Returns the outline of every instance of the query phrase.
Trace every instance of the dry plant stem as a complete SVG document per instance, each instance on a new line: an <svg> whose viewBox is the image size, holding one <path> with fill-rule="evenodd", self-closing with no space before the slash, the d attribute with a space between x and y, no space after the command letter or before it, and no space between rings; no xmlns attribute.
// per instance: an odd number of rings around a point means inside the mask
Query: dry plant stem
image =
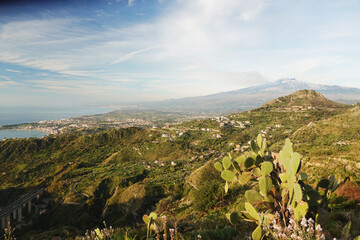
<svg viewBox="0 0 360 240"><path fill-rule="evenodd" d="M166 216L161 217L164 219L163 225L164 231L164 235L163 233L164 240L167 240L167 228L166 224L167 226L167 221Z"/></svg>
<svg viewBox="0 0 360 240"><path fill-rule="evenodd" d="M173 240L174 240L175 233L175 229L171 228L170 230L169 228L170 235L170 239Z"/></svg>
<svg viewBox="0 0 360 240"><path fill-rule="evenodd" d="M156 230L156 240L160 240L160 233L158 228L156 228L155 232Z"/></svg>
<svg viewBox="0 0 360 240"><path fill-rule="evenodd" d="M178 234L177 227L177 223L176 221L174 226L175 228L175 240L178 240Z"/></svg>
<svg viewBox="0 0 360 240"><path fill-rule="evenodd" d="M4 235L4 239L7 240L16 240L16 238L14 238L13 233L15 229L16 228L11 228L10 223L10 222L8 222L8 228L5 228L4 231L5 232Z"/></svg>

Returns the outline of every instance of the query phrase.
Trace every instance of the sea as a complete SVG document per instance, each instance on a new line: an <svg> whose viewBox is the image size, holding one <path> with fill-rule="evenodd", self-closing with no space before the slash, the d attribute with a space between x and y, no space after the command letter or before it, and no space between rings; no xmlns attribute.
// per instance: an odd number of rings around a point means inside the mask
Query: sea
<svg viewBox="0 0 360 240"><path fill-rule="evenodd" d="M34 138L32 137L39 138L47 135L49 133L37 131L31 131L13 130L0 130L0 140L6 139L17 138Z"/></svg>
<svg viewBox="0 0 360 240"><path fill-rule="evenodd" d="M0 125L12 125L16 124L38 122L44 120L56 120L81 116L88 115L102 114L113 110L115 109L100 107L68 107L70 108L63 107L28 107L0 107ZM36 131L30 131L8 130L0 130L0 140L7 138L20 138L41 137L47 135L47 133Z"/></svg>

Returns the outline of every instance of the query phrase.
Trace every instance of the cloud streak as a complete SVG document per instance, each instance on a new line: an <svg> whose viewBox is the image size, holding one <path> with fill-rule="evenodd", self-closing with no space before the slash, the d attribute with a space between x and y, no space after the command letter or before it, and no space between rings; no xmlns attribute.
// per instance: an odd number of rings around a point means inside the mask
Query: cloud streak
<svg viewBox="0 0 360 240"><path fill-rule="evenodd" d="M150 47L143 49L137 50L129 53L122 56L116 60L111 63L114 64L126 61L133 57L134 56L141 53L152 50L159 47L155 46L154 47Z"/></svg>
<svg viewBox="0 0 360 240"><path fill-rule="evenodd" d="M360 19L354 14L335 23L326 20L328 16L309 16L308 10L309 2L299 3L295 6L282 2L282 4L265 0L228 0L218 1L198 0L160 1L161 9L156 15L149 17L142 7L146 2L129 0L112 2L112 7L116 8L116 3L123 3L125 11L117 13L99 9L88 17L78 16L60 15L18 20L0 23L0 61L9 65L4 68L11 76L19 75L21 70L13 70L11 65L16 65L36 71L33 81L44 81L52 78L52 82L31 82L22 79L27 87L64 94L67 90L73 94L95 94L99 96L114 96L114 100L121 98L119 92L123 93L121 97L135 100L144 95L158 99L162 97L202 95L245 87L288 76L292 76L308 81L336 81L343 71L354 76L360 76L355 70L351 70L359 60L354 54L358 48L359 35L354 33L354 29L360 24ZM326 7L329 12L340 7L330 4L318 3L317 8ZM340 40L347 40L348 44L341 44ZM346 26L342 31L337 31L340 26ZM294 23L299 23L299 28L294 28Z"/></svg>
<svg viewBox="0 0 360 240"><path fill-rule="evenodd" d="M253 33L246 33L246 29L236 29L228 24L232 16L236 17L237 21L251 21L259 14L263 5L261 0L255 0L256 4L249 4L245 1L233 1L225 0L214 5L212 1L196 0L198 1L182 1L177 8L158 17L155 21L148 23L138 23L128 27L108 28L93 30L87 28L80 19L75 18L35 20L12 22L3 25L0 31L0 61L20 65L31 68L50 71L60 74L81 77L88 77L105 80L133 78L129 74L114 68L108 69L109 64L123 64L136 57L143 65L162 64L167 67L170 63L177 68L192 61L200 61L204 64L211 64L211 59L218 50L218 46L228 44L228 48L237 43L245 43L248 38L241 35L249 35ZM127 5L132 6L135 1L129 1ZM112 77L106 77L105 71L110 73ZM128 49L135 49L130 53Z"/></svg>
<svg viewBox="0 0 360 240"><path fill-rule="evenodd" d="M0 76L0 88L3 87L21 86L22 84L11 80L9 77L5 76Z"/></svg>
<svg viewBox="0 0 360 240"><path fill-rule="evenodd" d="M5 71L16 73L21 73L21 71L17 70L9 69L5 69Z"/></svg>

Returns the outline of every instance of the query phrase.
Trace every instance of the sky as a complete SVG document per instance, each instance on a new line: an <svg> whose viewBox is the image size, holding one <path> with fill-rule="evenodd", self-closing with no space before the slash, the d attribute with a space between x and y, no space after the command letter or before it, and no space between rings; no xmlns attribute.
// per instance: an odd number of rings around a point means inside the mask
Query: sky
<svg viewBox="0 0 360 240"><path fill-rule="evenodd" d="M0 2L0 106L56 106L111 105L204 95L233 90L266 83L287 77L320 84L337 85L360 88L360 1L356 0L217 0L51 0L9 0Z"/></svg>

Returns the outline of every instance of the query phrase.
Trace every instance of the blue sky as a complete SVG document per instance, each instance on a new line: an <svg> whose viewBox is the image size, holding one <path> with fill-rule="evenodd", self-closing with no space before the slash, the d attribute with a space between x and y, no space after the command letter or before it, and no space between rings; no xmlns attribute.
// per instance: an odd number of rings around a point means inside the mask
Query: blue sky
<svg viewBox="0 0 360 240"><path fill-rule="evenodd" d="M237 89L273 81L286 77L294 77L303 81L360 88L360 2L356 0L305 0L301 1L269 0L153 0L101 0L87 1L83 0L45 1L15 0L0 4L0 106L61 106L101 104L110 105L133 102L204 95Z"/></svg>

